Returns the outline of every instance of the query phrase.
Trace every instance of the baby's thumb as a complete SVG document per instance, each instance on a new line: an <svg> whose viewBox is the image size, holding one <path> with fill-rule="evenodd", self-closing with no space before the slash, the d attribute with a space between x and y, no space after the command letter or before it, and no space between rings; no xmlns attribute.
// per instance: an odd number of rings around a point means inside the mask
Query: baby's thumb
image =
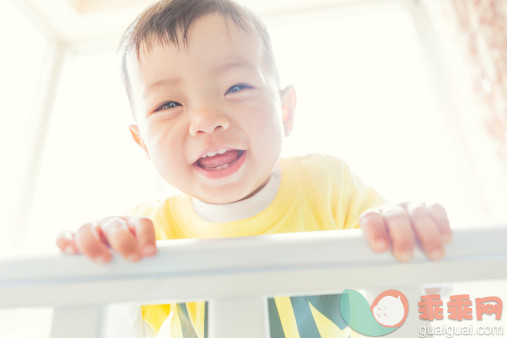
<svg viewBox="0 0 507 338"><path fill-rule="evenodd" d="M78 252L77 248L75 244L74 235L72 232L68 231L63 231L58 234L56 241L56 244L63 253L68 254L77 254Z"/></svg>

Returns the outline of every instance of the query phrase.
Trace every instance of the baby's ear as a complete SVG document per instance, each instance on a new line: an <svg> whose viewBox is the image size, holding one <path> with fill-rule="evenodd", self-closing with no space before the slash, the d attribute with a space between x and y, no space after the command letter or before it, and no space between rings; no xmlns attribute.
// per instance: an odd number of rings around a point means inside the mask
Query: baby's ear
<svg viewBox="0 0 507 338"><path fill-rule="evenodd" d="M295 111L297 99L296 98L296 94L295 90L293 86L289 86L281 91L281 96L282 114L284 130L285 132L285 136L289 136L293 128Z"/></svg>
<svg viewBox="0 0 507 338"><path fill-rule="evenodd" d="M129 127L130 132L135 142L141 147L148 157L149 158L150 158L149 154L145 145L142 139L137 125L130 124Z"/></svg>

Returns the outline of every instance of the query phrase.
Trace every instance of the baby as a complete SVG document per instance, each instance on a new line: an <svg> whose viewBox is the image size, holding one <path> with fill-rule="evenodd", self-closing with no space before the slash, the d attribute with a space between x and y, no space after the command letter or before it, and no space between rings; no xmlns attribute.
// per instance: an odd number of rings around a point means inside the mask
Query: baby
<svg viewBox="0 0 507 338"><path fill-rule="evenodd" d="M449 242L452 235L445 209L439 204L410 203L390 204L373 189L364 185L350 170L344 161L330 156L313 154L308 156L280 159L283 139L293 128L297 94L292 86L281 89L268 35L261 21L247 10L228 0L175 0L158 2L143 12L124 34L122 41L122 74L136 123L129 126L133 138L164 179L184 193L159 202L143 204L129 211L125 216L109 217L82 225L76 232L63 232L58 236L57 244L65 253L81 253L100 264L111 260L110 248L132 263L156 253L156 240L187 238L207 238L249 236L278 233L361 228L370 247L377 252L389 250L400 261L410 261L417 242L430 259L439 260L444 254L444 244ZM206 305L202 302L192 303L142 306L142 317L154 333L163 326L172 331L202 337L205 331ZM311 311L297 305L296 297L278 297L269 302L272 332L278 332L275 325L286 334L319 325L320 316L302 316L298 311ZM337 295L327 295L330 304L335 304ZM324 337L331 333L319 332ZM344 329L337 324L336 330Z"/></svg>

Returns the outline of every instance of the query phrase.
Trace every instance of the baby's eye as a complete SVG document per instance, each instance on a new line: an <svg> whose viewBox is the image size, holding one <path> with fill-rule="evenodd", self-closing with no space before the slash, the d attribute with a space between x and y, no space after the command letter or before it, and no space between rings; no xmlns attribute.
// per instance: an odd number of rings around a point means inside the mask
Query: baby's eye
<svg viewBox="0 0 507 338"><path fill-rule="evenodd" d="M180 106L182 105L178 103L173 101L171 101L163 104L155 110L157 111L161 110L174 108L178 106Z"/></svg>
<svg viewBox="0 0 507 338"><path fill-rule="evenodd" d="M244 89L251 88L251 87L245 84L236 84L232 86L227 90L226 94L235 93L240 91Z"/></svg>

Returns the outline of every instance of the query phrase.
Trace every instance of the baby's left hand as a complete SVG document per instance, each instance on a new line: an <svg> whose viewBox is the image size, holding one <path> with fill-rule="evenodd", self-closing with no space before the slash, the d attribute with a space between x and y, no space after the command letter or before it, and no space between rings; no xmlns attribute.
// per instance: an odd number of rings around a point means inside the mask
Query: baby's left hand
<svg viewBox="0 0 507 338"><path fill-rule="evenodd" d="M403 262L408 261L412 259L416 242L418 242L425 253L430 259L435 260L441 259L445 255L444 244L449 243L452 237L452 231L449 225L447 214L443 206L437 203L427 205L424 203L406 202L408 203L390 204L374 209L368 210L361 215L359 223L367 240L370 247L377 252L382 252L391 248L395 258Z"/></svg>

